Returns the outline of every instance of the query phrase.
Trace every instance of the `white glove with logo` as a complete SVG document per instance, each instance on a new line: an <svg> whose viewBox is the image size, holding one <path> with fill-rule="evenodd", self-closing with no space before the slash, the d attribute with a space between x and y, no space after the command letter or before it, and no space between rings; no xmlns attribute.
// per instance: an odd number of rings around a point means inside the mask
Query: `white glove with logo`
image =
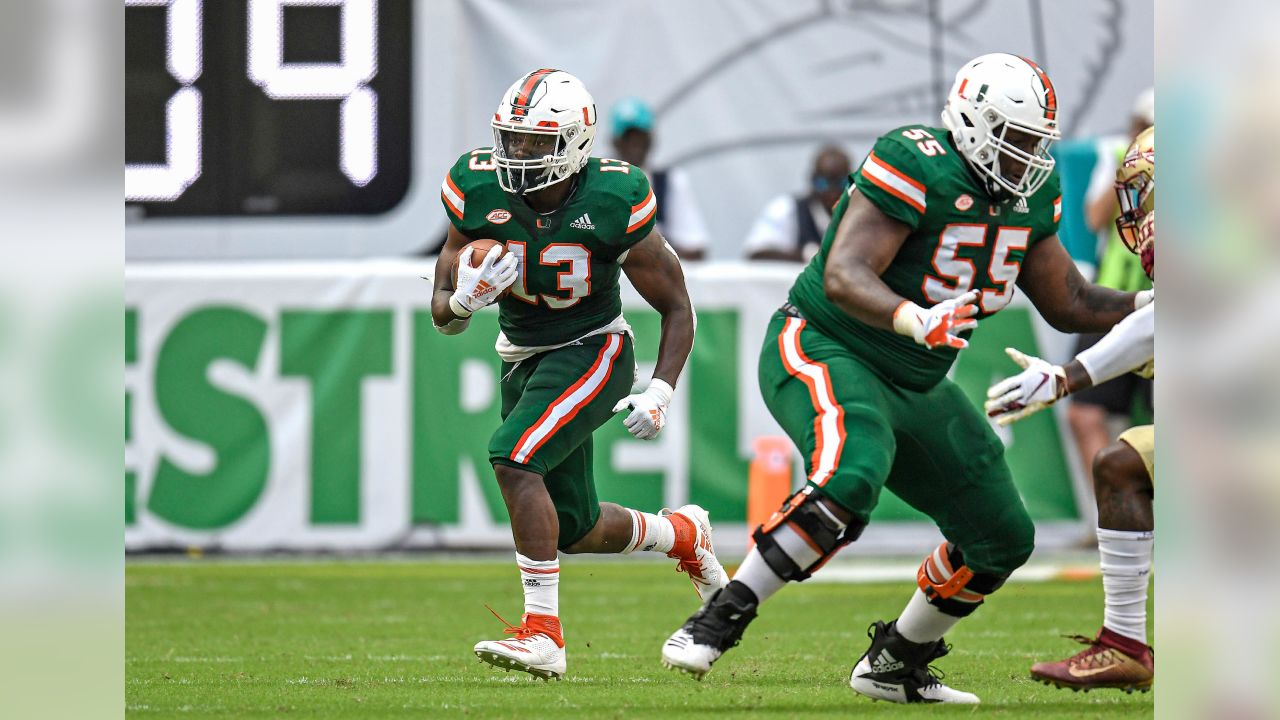
<svg viewBox="0 0 1280 720"><path fill-rule="evenodd" d="M980 293L976 289L954 298L924 309L911 301L905 301L894 311L893 326L896 333L912 338L919 344L931 349L944 346L959 349L967 347L968 341L957 336L960 332L975 328L977 323L973 317L979 310L975 305Z"/></svg>
<svg viewBox="0 0 1280 720"><path fill-rule="evenodd" d="M631 411L624 421L624 425L630 433L638 439L649 440L656 438L666 421L667 408L673 396L674 389L663 380L653 378L646 390L641 393L629 395L618 402L613 409L614 414L630 407Z"/></svg>
<svg viewBox="0 0 1280 720"><path fill-rule="evenodd" d="M459 258L456 288L449 301L451 310L460 318L465 318L482 308L495 302L501 293L511 286L518 277L518 260L514 252L503 253L503 248L495 245L485 256L479 265L474 267L469 264L470 258L466 256Z"/></svg>
<svg viewBox="0 0 1280 720"><path fill-rule="evenodd" d="M1067 394L1065 370L1060 366L1052 365L1037 357L1026 355L1013 348L1006 348L1006 354L1025 371L992 385L987 392L988 399L984 406L987 415L996 419L997 424L1005 426L1047 407Z"/></svg>

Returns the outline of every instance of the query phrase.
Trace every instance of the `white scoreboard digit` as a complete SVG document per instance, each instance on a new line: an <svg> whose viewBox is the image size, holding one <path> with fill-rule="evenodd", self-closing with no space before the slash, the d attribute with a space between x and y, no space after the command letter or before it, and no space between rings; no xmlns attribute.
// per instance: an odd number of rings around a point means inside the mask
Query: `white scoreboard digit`
<svg viewBox="0 0 1280 720"><path fill-rule="evenodd" d="M384 212L395 205L408 188L410 132L411 0L125 0L127 61L126 201L140 207L143 215L332 214ZM164 13L162 34L157 16L142 16L145 12ZM297 10L318 10L321 14L289 16ZM381 69L379 59L384 53L392 54ZM156 106L163 95L163 112Z"/></svg>
<svg viewBox="0 0 1280 720"><path fill-rule="evenodd" d="M248 75L270 98L284 100L338 99L342 101L339 144L342 171L357 186L365 186L377 173L376 131L377 93L367 85L377 71L377 3L373 0L249 0L248 29ZM342 13L342 59L335 63L285 63L283 57L285 5L304 6L338 6Z"/></svg>
<svg viewBox="0 0 1280 720"><path fill-rule="evenodd" d="M203 56L202 35L202 0L126 0L126 7L157 6L166 7L166 51L168 72L180 85L166 104L164 129L166 162L159 164L126 164L125 186L126 200L174 201L201 175L201 146L202 100L201 91L192 85L201 76Z"/></svg>

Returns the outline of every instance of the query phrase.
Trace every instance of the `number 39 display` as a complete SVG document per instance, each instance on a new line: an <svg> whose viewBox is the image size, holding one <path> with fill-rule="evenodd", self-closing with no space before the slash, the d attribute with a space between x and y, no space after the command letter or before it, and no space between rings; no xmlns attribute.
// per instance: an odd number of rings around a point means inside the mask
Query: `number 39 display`
<svg viewBox="0 0 1280 720"><path fill-rule="evenodd" d="M411 0L126 0L126 200L147 215L226 215L376 213L392 209L405 194L410 181L411 36Z"/></svg>

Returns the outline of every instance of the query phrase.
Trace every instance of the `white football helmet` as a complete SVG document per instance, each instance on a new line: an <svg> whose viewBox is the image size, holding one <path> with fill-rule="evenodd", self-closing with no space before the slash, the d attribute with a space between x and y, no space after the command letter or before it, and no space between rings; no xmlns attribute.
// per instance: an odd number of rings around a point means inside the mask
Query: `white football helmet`
<svg viewBox="0 0 1280 720"><path fill-rule="evenodd" d="M597 114L593 98L579 79L564 71L543 68L529 73L512 85L503 96L491 123L494 133L493 156L500 185L504 191L522 194L542 189L571 177L586 164L590 156L596 131Z"/></svg>
<svg viewBox="0 0 1280 720"><path fill-rule="evenodd" d="M1055 161L1049 154L1049 147L1060 138L1056 93L1046 73L1031 60L1006 53L992 53L975 58L959 70L942 114L942 121L951 133L954 142L970 165L985 181L989 194L996 198L1027 197L1035 193L1050 177Z"/></svg>

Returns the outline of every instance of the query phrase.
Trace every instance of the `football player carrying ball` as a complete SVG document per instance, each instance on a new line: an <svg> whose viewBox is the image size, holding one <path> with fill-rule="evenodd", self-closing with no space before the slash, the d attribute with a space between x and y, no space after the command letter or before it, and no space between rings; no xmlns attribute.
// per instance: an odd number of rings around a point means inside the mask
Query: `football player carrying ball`
<svg viewBox="0 0 1280 720"><path fill-rule="evenodd" d="M489 441L489 456L510 517L525 600L522 623L505 629L510 638L477 643L474 653L488 663L546 678L563 676L566 669L564 636L558 609L559 552L570 553L662 552L675 559L703 597L728 582L714 554L707 512L694 504L653 514L598 501L592 470L592 433L617 412L626 411L624 424L635 437L651 441L662 430L677 380L692 347L695 320L678 258L655 227L656 201L643 170L624 162L590 157L598 120L595 102L579 79L563 71L541 68L522 77L503 94L492 121L494 145L464 153L443 180L442 199L451 227L436 267L432 314L438 330L450 335L465 330L473 313L496 302L500 329L496 348L503 361L500 391L502 422ZM622 272L662 318L660 347L653 376L645 390L632 393L636 372L631 329L622 314L619 281ZM501 241L476 263L470 250L460 260L455 284L452 268L459 251L479 238Z"/></svg>

